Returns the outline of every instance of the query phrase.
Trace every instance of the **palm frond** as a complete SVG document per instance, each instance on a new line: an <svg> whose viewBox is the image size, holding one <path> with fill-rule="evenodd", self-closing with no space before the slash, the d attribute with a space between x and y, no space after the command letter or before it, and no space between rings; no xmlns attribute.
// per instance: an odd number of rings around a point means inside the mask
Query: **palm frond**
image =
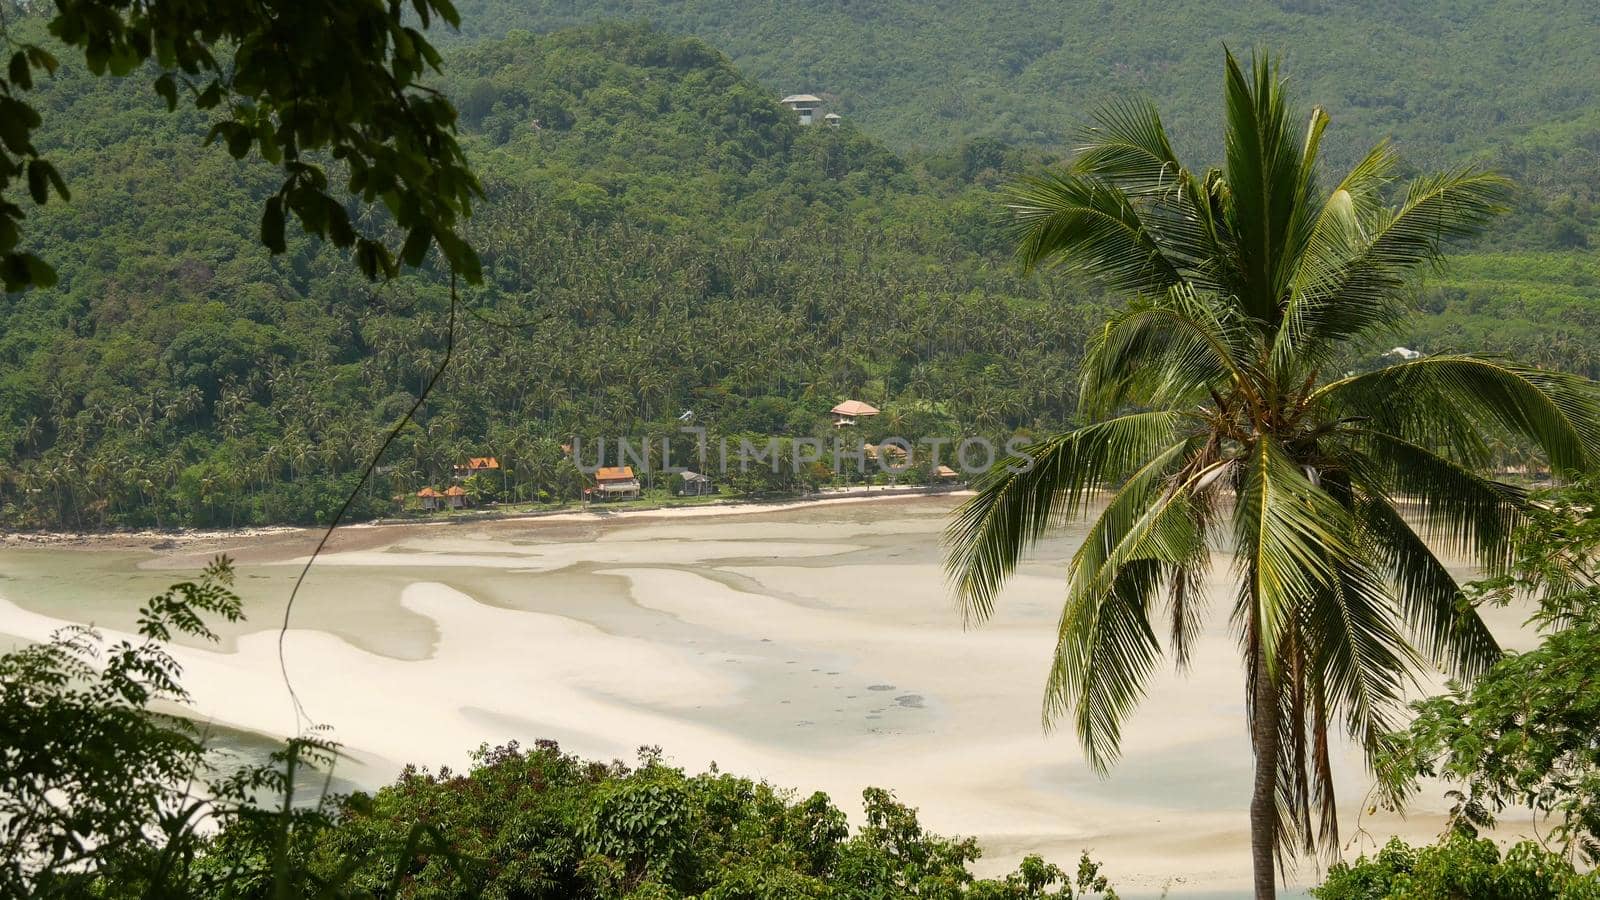
<svg viewBox="0 0 1600 900"><path fill-rule="evenodd" d="M1303 639L1296 643L1292 657L1283 667L1290 672L1290 689L1280 693L1280 748L1277 778L1277 813L1278 859L1287 871L1295 853L1313 854L1319 846L1331 857L1338 855L1339 839L1337 799L1331 761L1332 730L1329 718L1329 706L1323 674L1308 656Z"/></svg>
<svg viewBox="0 0 1600 900"><path fill-rule="evenodd" d="M1344 341L1396 326L1410 311L1407 290L1412 274L1421 268L1439 265L1448 241L1477 235L1503 208L1508 182L1500 176L1468 167L1420 179L1410 184L1404 201L1394 209L1375 207L1370 203L1372 183L1382 183L1393 166L1392 156L1381 144L1352 174L1361 195L1342 187L1327 200L1305 247L1296 258L1287 313L1274 348L1278 361L1311 356L1320 361Z"/></svg>
<svg viewBox="0 0 1600 900"><path fill-rule="evenodd" d="M1225 105L1225 154L1231 200L1228 224L1239 251L1239 301L1250 316L1265 323L1275 322L1279 315L1278 300L1287 281L1286 248L1290 246L1305 176L1300 169L1300 152L1275 67L1266 53L1257 54L1250 77L1245 74L1231 53L1226 54Z"/></svg>
<svg viewBox="0 0 1600 900"><path fill-rule="evenodd" d="M1077 175L1107 183L1124 192L1139 213L1140 221L1166 256L1186 279L1202 290L1223 290L1222 269L1216 263L1228 253L1218 232L1214 205L1204 182L1186 169L1175 154L1155 106L1146 100L1127 98L1112 102L1095 113L1094 123L1084 135L1070 170Z"/></svg>
<svg viewBox="0 0 1600 900"><path fill-rule="evenodd" d="M1330 717L1341 715L1345 732L1375 760L1384 736L1392 726L1402 700L1405 681L1417 657L1392 626L1393 607L1380 576L1357 556L1329 561L1338 570L1333 586L1290 622L1280 643L1278 710L1279 751L1275 763L1278 856L1285 866L1295 852L1311 852L1320 844L1331 853L1337 852L1338 824L1329 748Z"/></svg>
<svg viewBox="0 0 1600 900"><path fill-rule="evenodd" d="M1132 484L1109 503L1073 559L1067 601L1059 624L1057 646L1046 687L1043 715L1047 728L1068 711L1073 714L1079 740L1092 767L1103 774L1119 754L1120 723L1139 698L1161 649L1150 622L1153 595L1180 569L1203 565L1209 551L1199 526L1201 518L1192 507L1195 487L1226 460L1191 472L1178 484L1161 486L1154 480Z"/></svg>
<svg viewBox="0 0 1600 900"><path fill-rule="evenodd" d="M1359 333L1395 319L1406 311L1398 296L1375 296L1373 302L1339 303L1338 294L1351 278L1352 265L1369 242L1364 225L1382 213L1381 193L1391 179L1399 159L1386 141L1375 146L1315 209L1315 214L1294 253L1284 317L1274 340L1274 361L1280 369L1291 360L1302 360L1318 343L1316 357L1323 356L1334 338L1327 332Z"/></svg>
<svg viewBox="0 0 1600 900"><path fill-rule="evenodd" d="M1102 181L1070 174L1050 174L1022 179L1009 192L1019 240L1017 256L1027 270L1049 261L1105 282L1112 289L1140 293L1160 293L1183 280L1180 271L1141 220L1140 214L1123 191Z"/></svg>
<svg viewBox="0 0 1600 900"><path fill-rule="evenodd" d="M1494 573L1504 571L1514 551L1513 536L1527 506L1526 492L1519 487L1490 479L1427 448L1394 435L1366 428L1351 428L1347 434L1356 443L1344 458L1353 480L1372 498L1396 499L1413 505L1427 540L1472 557L1477 564Z"/></svg>
<svg viewBox="0 0 1600 900"><path fill-rule="evenodd" d="M1395 585L1400 615L1410 630L1412 642L1425 657L1453 677L1470 680L1483 672L1502 656L1501 648L1475 609L1463 602L1461 590L1453 576L1401 514L1385 497L1364 496L1357 501L1355 512L1391 583Z"/></svg>
<svg viewBox="0 0 1600 900"><path fill-rule="evenodd" d="M1155 559L1140 559L1121 568L1112 582L1112 589L1098 596L1083 595L1070 599L1058 627L1058 641L1046 685L1043 720L1047 729L1066 713L1072 713L1076 732L1090 766L1100 775L1108 771L1120 754L1121 722L1143 696L1145 685L1161 650L1150 621L1152 598L1163 582L1163 566Z"/></svg>
<svg viewBox="0 0 1600 900"><path fill-rule="evenodd" d="M1152 459L1174 451L1181 414L1165 411L1130 414L1056 436L999 461L975 483L976 494L958 509L944 536L948 550L946 568L967 617L982 620L991 615L994 598L1025 552L1052 526L1078 514L1094 490L1115 486L1119 480Z"/></svg>
<svg viewBox="0 0 1600 900"><path fill-rule="evenodd" d="M1316 485L1269 439L1260 439L1250 453L1235 506L1235 564L1241 573L1240 613L1246 615L1259 639L1270 675L1277 677L1278 644L1293 616L1310 605L1316 597L1334 589L1340 572L1335 562L1351 555L1349 513L1332 497Z"/></svg>
<svg viewBox="0 0 1600 900"><path fill-rule="evenodd" d="M1095 112L1093 125L1087 130L1073 160L1073 170L1083 175L1103 180L1120 188L1129 194L1167 194L1179 188L1186 171L1177 158L1156 107L1146 99L1123 98L1110 103Z"/></svg>
<svg viewBox="0 0 1600 900"><path fill-rule="evenodd" d="M1221 381L1248 386L1254 379L1246 367L1250 358L1248 333L1230 308L1212 298L1201 297L1186 285L1174 287L1160 296L1131 304L1127 310L1112 317L1091 339L1083 366L1081 406L1087 415L1100 415L1129 403L1156 408L1179 408Z"/></svg>
<svg viewBox="0 0 1600 900"><path fill-rule="evenodd" d="M1370 418L1373 428L1416 442L1434 442L1446 436L1456 441L1460 435L1441 435L1436 426L1451 424L1442 417L1527 440L1542 449L1555 471L1568 475L1592 472L1600 462L1600 395L1595 384L1581 377L1532 368L1488 357L1466 355L1436 355L1398 364L1324 385L1309 400L1326 406L1335 416Z"/></svg>
<svg viewBox="0 0 1600 900"><path fill-rule="evenodd" d="M1505 211L1511 182L1499 174L1467 166L1415 179L1408 186L1405 198L1397 209L1377 216L1366 229L1368 236L1366 250L1360 261L1363 267L1378 270L1408 270L1441 262L1446 242L1475 236L1496 216Z"/></svg>
<svg viewBox="0 0 1600 900"><path fill-rule="evenodd" d="M1410 645L1394 626L1399 617L1393 598L1383 578L1361 554L1337 560L1338 575L1331 591L1319 596L1308 610L1305 625L1309 643L1318 649L1317 668L1324 673L1332 713L1343 713L1347 734L1366 750L1377 746L1378 739L1393 728L1393 715L1399 710L1407 677L1421 662Z"/></svg>
<svg viewBox="0 0 1600 900"><path fill-rule="evenodd" d="M1068 596L1095 596L1110 591L1121 568L1138 559L1157 559L1168 565L1203 565L1210 548L1202 546L1204 514L1192 505L1197 489L1234 464L1232 460L1216 460L1177 475L1174 484L1163 483L1157 476L1183 459L1183 451L1192 450L1192 443L1185 441L1153 461L1115 495L1092 526L1074 556L1068 576Z"/></svg>

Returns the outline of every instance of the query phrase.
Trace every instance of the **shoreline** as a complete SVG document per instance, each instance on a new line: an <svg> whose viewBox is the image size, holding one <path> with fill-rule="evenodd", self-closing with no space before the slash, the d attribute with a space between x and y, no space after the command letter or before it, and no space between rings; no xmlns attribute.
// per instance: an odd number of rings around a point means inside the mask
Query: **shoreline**
<svg viewBox="0 0 1600 900"><path fill-rule="evenodd" d="M482 510L463 515L432 518L383 518L339 524L334 531L366 533L381 529L414 529L514 523L527 524L546 522L553 524L602 523L640 519L694 519L781 512L822 506L946 496L971 497L972 491L964 485L944 486L906 485L826 490L815 494L767 499L732 497L691 504L663 504L613 509L599 503L541 510ZM264 538L279 538L297 535L321 535L327 526L267 525L220 529L152 528L76 532L0 530L0 549L114 549L168 551L192 550L201 546Z"/></svg>
<svg viewBox="0 0 1600 900"><path fill-rule="evenodd" d="M1167 884L1224 897L1247 882L1243 801L1248 789L1236 640L1214 617L1198 638L1189 672L1153 672L1146 698L1125 723L1126 754L1106 778L1087 768L1070 734L1043 735L1038 726L1038 692L1051 656L1064 566L1085 529L1069 525L1016 574L992 621L969 630L950 607L938 543L942 494L903 488L682 507L552 511L544 515L360 524L340 529L285 635L289 675L315 721L331 725L347 756L340 775L371 786L388 783L405 763L462 768L473 746L549 738L590 759L629 759L642 741L664 747L672 764L702 772L711 764L780 786L828 792L859 825L858 795L867 784L890 788L934 831L979 838L985 875L1008 870L1027 852L1066 864L1087 848L1131 895L1153 897ZM0 634L36 641L63 624L96 619L107 636L125 634L129 617L107 622L100 584L134 573L151 580L225 551L243 565L241 586L275 604L320 531L286 529L293 537L240 538L238 529L218 541L98 569L83 554L37 553L28 565L49 567L0 590ZM281 675L276 620L228 634L226 645L176 646L196 717L270 739L299 730ZM1340 818L1379 833L1426 839L1442 820L1443 805L1417 797L1408 820L1366 817L1355 803L1367 782L1360 754L1342 741L1332 763L1346 792ZM89 588L26 601L29 587L79 579ZM1222 603L1234 595L1229 575L1217 570L1203 589ZM1513 644L1522 615L1508 608L1492 626Z"/></svg>

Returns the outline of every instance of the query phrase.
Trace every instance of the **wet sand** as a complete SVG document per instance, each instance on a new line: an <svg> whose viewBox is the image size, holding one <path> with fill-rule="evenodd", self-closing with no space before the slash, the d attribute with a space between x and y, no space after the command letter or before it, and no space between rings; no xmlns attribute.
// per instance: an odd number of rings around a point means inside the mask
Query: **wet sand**
<svg viewBox="0 0 1600 900"><path fill-rule="evenodd" d="M551 737L584 756L631 759L639 745L660 745L674 762L696 770L708 764L787 786L825 790L851 811L865 785L889 786L937 831L977 835L987 850L983 871L1005 870L1030 851L1069 865L1083 848L1102 860L1125 897L1172 887L1175 898L1236 889L1248 880L1246 814L1250 766L1242 705L1243 675L1225 620L1232 592L1225 561L1216 566L1212 622L1184 677L1163 669L1125 730L1123 759L1107 779L1090 773L1069 730L1046 735L1039 724L1039 700L1062 594L1062 572L1084 530L1073 526L1047 541L1013 581L991 622L966 630L943 582L939 537L956 497L716 513L548 518L420 526L350 528L339 533L306 582L284 645L289 674L311 720L331 726L354 758L344 776L369 786L391 779L404 762L461 767L478 744ZM161 551L86 546L0 549L0 635L39 641L65 621L90 621L112 631L132 628L138 600L195 571L212 552L234 556L249 621L223 630L222 644L179 648L197 714L234 728L285 736L302 727L279 674L276 631L287 590L317 535L294 532L193 541ZM1380 842L1393 832L1424 840L1437 832L1443 804L1425 795L1407 822L1368 818L1359 823ZM1348 747L1336 761L1348 836L1370 781ZM1491 625L1512 644L1525 644L1516 611L1499 611ZM1310 880L1316 869L1306 862L1292 882Z"/></svg>

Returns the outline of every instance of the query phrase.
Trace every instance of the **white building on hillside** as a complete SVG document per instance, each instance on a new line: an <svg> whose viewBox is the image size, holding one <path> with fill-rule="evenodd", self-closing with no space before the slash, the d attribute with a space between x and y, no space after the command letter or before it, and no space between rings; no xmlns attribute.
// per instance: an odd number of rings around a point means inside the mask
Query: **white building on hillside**
<svg viewBox="0 0 1600 900"><path fill-rule="evenodd" d="M783 98L780 102L798 113L800 125L813 125L815 111L821 106L823 101L819 97L809 94L795 94Z"/></svg>

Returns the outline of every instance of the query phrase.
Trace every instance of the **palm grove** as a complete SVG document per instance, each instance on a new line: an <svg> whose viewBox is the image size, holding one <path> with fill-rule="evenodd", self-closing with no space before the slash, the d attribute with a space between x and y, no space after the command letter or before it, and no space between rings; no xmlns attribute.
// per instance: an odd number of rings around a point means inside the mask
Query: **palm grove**
<svg viewBox="0 0 1600 900"><path fill-rule="evenodd" d="M1392 736L1404 675L1427 662L1468 679L1498 664L1498 648L1431 547L1462 548L1492 574L1510 570L1533 508L1525 492L1479 474L1493 454L1492 433L1541 451L1560 475L1593 470L1598 406L1585 380L1471 355L1437 355L1362 374L1339 374L1346 350L1403 322L1409 277L1494 214L1505 183L1473 170L1421 178L1393 195L1394 154L1380 145L1330 190L1319 187L1318 150L1327 117L1294 118L1265 59L1248 73L1228 57L1225 168L1198 174L1179 164L1153 110L1133 103L1109 109L1071 167L1017 187L1024 262L1067 261L1133 299L1089 340L1078 410L1092 424L1036 445L1026 472L1001 463L952 526L952 569L971 613L983 617L1028 544L1103 488L1112 493L1069 573L1070 589L1046 698L1046 719L1070 714L1096 767L1115 760L1119 726L1158 656L1157 600L1180 666L1203 615L1201 586L1217 541L1232 546L1256 777L1250 815L1258 897L1274 893L1274 853L1336 842L1337 820L1327 752L1336 722L1373 755L1409 753L1416 773L1460 744L1425 733L1408 744ZM95 666L94 634L79 630L1 659L8 886L76 894L399 895L414 891L572 896L1080 896L1107 889L1091 861L1072 874L1033 858L1004 880L974 880L975 845L923 835L912 812L869 790L867 826L853 838L826 797L797 802L739 778L683 775L647 752L639 769L583 763L548 747L486 751L467 778L410 773L384 792L293 808L295 768L327 746L297 740L268 767L245 770L188 794L204 748L182 722L147 715L148 703L184 699L162 642L179 632L207 638L201 616L237 616L225 562L142 609L143 642L114 646L109 667ZM423 264L429 246L470 281L512 278L547 221L512 216L518 240L475 235L476 251L453 230L481 189L451 138L454 110L430 90L408 95L408 81L440 60L397 11L296 8L295 17L261 16L257 5L209 18L181 5L87 17L88 3L63 10L50 31L83 52L92 72L131 73L145 57L188 75L201 110L221 102L204 80L221 69L206 47L227 35L243 49L350 40L350 57L372 64L369 104L339 109L326 80L267 68L243 80L247 98L215 132L236 159L252 150L285 168L286 180L240 198L265 208L254 239L285 255L295 277L327 276L315 245L292 247L282 222L291 213L313 234L352 251L368 278ZM233 439L259 421L275 385L183 368L184 392L141 408L64 398L56 421L32 424L23 444L134 433L154 442L183 440L202 409ZM896 164L848 136L802 136L770 117L778 147L809 153L823 170L852 177L845 200L887 199ZM944 343L932 324L863 367L860 353L822 351L836 384L923 384L918 352ZM457 297L436 279L369 294L331 320L330 347L357 333L354 319L400 301L426 309L452 348ZM600 52L630 48L633 64L698 69L703 48L632 29L600 29ZM32 113L22 136L6 133L8 176L21 176L38 203L68 194L65 179L31 146ZM354 215L330 196L324 170L298 157L297 145L344 160L352 192L387 206L394 219ZM12 286L50 284L56 267L14 241L20 208L9 205L5 266ZM346 472L370 449L370 428L334 432L313 407L287 417L344 446ZM956 277L927 274L927 309L990 287L978 266ZM522 94L511 116L496 84L483 84L482 120L511 130L527 110L563 111ZM30 43L13 56L6 92L31 91L33 70L55 71L56 57ZM369 363L332 355L299 360L337 385L370 377ZM425 392L436 357L395 346L387 355ZM26 484L66 515L81 475ZM129 509L156 499L115 456L98 464L104 482L134 482ZM814 325L832 319L827 284L785 310ZM879 247L918 249L922 232L888 230L866 238L856 266ZM617 254L637 241L618 221L594 230L568 218L566 240L611 232ZM613 286L599 298L613 321L651 321L669 310L628 311ZM721 371L728 384L768 377L792 391L810 372ZM245 326L225 353L198 355L211 366L274 336ZM131 291L109 322L137 329L145 307ZM826 216L816 224L819 245L863 233ZM279 325L281 297L246 296L256 316ZM716 146L751 173L767 147ZM678 397L644 388L613 399L650 407ZM762 277L759 268L703 272L705 283ZM339 500L352 481L329 479L313 509ZM535 409L553 405L554 382L521 401ZM1064 401L1048 376L1033 383L1039 399ZM576 185L568 209L606 204ZM375 416L415 409L399 390ZM272 454L291 469L307 464L301 448ZM1402 853L1378 863L1395 872L1420 865ZM156 90L174 107L177 79L157 79ZM262 791L285 795L281 810L256 805ZM773 109L733 95L758 122ZM214 839L196 827L209 814L225 826ZM1551 857L1523 854L1535 871L1554 872ZM1577 806L1577 833L1589 835L1590 807ZM1469 761L1457 773L1493 792ZM363 322L362 341L395 324ZM609 94L612 113L642 111ZM418 8L452 21L446 2ZM768 416L804 415L770 402Z"/></svg>
<svg viewBox="0 0 1600 900"><path fill-rule="evenodd" d="M848 392L883 406L903 433L936 435L1061 426L1072 413L1066 383L1101 299L1085 290L1025 280L990 258L1000 242L987 193L961 180L931 181L854 128L808 129L703 43L616 24L545 37L516 36L459 50L438 82L462 107L460 127L486 194L463 229L482 262L483 283L461 286L452 364L438 385L442 401L422 408L352 512L359 518L392 511L390 497L438 481L466 456L496 455L510 472L500 500L573 499L581 486L559 449L574 436L675 434L681 410L726 436L827 432L827 410ZM36 143L74 188L74 201L29 210L29 236L60 273L58 285L10 297L0 319L11 339L0 351L0 517L21 527L213 526L326 521L380 441L443 360L451 328L448 270L431 258L410 278L369 283L325 243L287 231L283 255L262 255L254 223L277 184L270 171L198 145L208 120L191 109L169 114L141 85L65 70L34 89L46 118ZM351 210L351 220L397 246L405 239L381 214ZM1082 312L1042 322L1050 305Z"/></svg>
<svg viewBox="0 0 1600 900"><path fill-rule="evenodd" d="M1584 379L1470 354L1439 354L1349 376L1338 373L1341 350L1375 332L1391 332L1408 311L1410 274L1439 261L1449 241L1473 235L1494 215L1507 186L1501 177L1468 169L1415 178L1389 203L1397 156L1381 143L1338 181L1325 188L1318 161L1327 115L1295 116L1275 69L1263 54L1248 72L1229 54L1225 71L1225 165L1198 173L1177 160L1155 110L1133 102L1105 110L1071 168L1021 183L1014 198L1025 265L1058 262L1088 272L1133 299L1094 336L1081 376L1082 407L1091 424L1041 443L1033 466L1003 465L988 475L950 528L952 574L971 615L985 618L1025 548L1061 519L1090 509L1099 490L1111 491L1073 562L1044 707L1046 722L1069 716L1092 764L1103 771L1117 757L1119 730L1161 653L1158 626L1180 668L1206 613L1205 581L1217 545L1228 548L1238 591L1228 618L1240 638L1255 775L1249 810L1256 897L1275 896L1275 853L1338 844L1338 823L1329 753L1332 729L1340 726L1375 759L1394 725L1408 674L1426 662L1468 679L1495 662L1500 649L1435 552L1459 549L1491 573L1505 570L1513 555L1512 533L1529 508L1525 491L1485 476L1492 433L1540 448L1556 472L1573 477L1593 472L1600 448L1600 397Z"/></svg>
<svg viewBox="0 0 1600 900"><path fill-rule="evenodd" d="M947 436L1054 433L1078 416L1072 380L1090 328L1120 301L1080 279L1022 278L1012 266L1000 205L1005 182L1052 159L1049 152L987 139L899 155L847 118L841 129L804 129L758 84L705 44L642 27L613 25L454 44L430 81L458 105L458 138L484 191L460 230L479 254L484 281L461 287L452 365L438 385L442 402L423 407L350 512L357 519L394 512L392 498L444 480L465 456L499 456L506 477L492 482L500 501L572 500L582 488L559 448L573 436L674 434L682 411L730 439L827 432L826 411L846 395L874 402L892 433ZM370 283L329 244L289 227L282 255L259 252L263 205L283 187L282 170L201 145L213 114L183 101L173 113L148 86L156 73L112 80L66 64L24 93L43 120L29 140L73 193L34 208L18 182L28 248L56 269L57 285L8 296L0 326L0 521L18 527L210 526L325 521L354 485L362 466L443 359L450 328L448 266L429 258L409 278ZM1600 321L1593 313L1600 263L1538 237L1575 189L1582 209L1592 178L1579 135L1565 157L1527 146L1496 160L1524 183L1511 216L1422 291L1428 314L1408 321L1401 342L1422 348L1493 348L1542 366L1595 374ZM379 203L346 205L352 228L399 251L406 238ZM38 16L10 20L13 38L48 41Z"/></svg>

